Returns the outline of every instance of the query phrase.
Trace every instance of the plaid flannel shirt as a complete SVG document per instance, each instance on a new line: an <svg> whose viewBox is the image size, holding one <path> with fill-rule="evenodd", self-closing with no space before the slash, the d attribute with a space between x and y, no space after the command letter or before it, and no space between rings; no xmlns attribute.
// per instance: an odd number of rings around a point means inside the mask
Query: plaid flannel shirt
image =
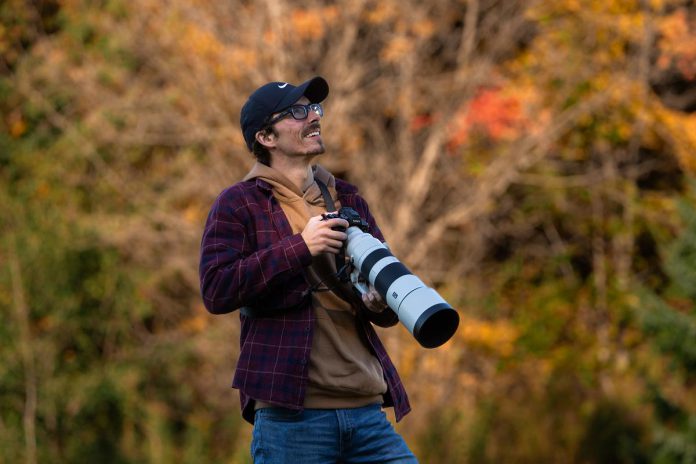
<svg viewBox="0 0 696 464"><path fill-rule="evenodd" d="M259 178L235 184L222 192L215 201L208 216L201 244L200 273L202 298L208 311L214 314L225 314L241 308L240 353L232 385L239 390L243 417L253 424L255 400L294 409L302 409L308 380L308 368L315 318L303 269L311 264L311 253L300 234L294 234L280 205L273 195L271 185ZM370 322L386 327L396 324L398 318L389 308L379 315L361 306L359 319L365 336L382 367L388 389L384 397L384 405L394 407L397 422L411 410L407 394L394 366ZM353 207L370 224L370 234L383 241L381 233L369 211L366 201L357 192L357 188L336 178L336 188L341 205Z"/></svg>

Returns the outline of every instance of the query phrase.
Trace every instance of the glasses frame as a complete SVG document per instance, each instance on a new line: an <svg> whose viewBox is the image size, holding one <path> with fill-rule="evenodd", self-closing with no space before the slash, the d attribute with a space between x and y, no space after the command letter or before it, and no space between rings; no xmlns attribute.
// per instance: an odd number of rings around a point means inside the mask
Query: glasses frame
<svg viewBox="0 0 696 464"><path fill-rule="evenodd" d="M293 105L282 111L276 116L266 122L265 126L271 126L291 114L295 120L303 120L307 118L312 110L322 118L324 113L322 105L319 103L311 103L306 105Z"/></svg>

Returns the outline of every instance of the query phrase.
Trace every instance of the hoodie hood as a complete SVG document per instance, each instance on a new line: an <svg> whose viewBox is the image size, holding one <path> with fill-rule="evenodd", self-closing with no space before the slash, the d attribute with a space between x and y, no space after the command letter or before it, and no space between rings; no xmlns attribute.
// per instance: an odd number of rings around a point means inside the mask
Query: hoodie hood
<svg viewBox="0 0 696 464"><path fill-rule="evenodd" d="M250 171L243 179L245 181L257 178L261 179L269 183L273 188L274 194L279 201L286 204L300 201L304 201L314 206L324 206L324 201L321 192L316 182L316 178L320 180L329 188L332 198L337 199L337 194L335 188L335 179L333 175L323 167L319 165L312 166L310 173L312 178L308 180L308 186L304 192L287 177L282 172L261 163L256 162Z"/></svg>

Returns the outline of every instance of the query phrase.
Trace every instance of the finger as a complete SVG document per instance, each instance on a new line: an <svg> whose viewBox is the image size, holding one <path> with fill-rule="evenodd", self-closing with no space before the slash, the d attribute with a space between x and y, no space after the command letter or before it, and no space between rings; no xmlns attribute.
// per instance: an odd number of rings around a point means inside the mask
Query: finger
<svg viewBox="0 0 696 464"><path fill-rule="evenodd" d="M334 218L325 221L328 227L332 228L335 227L340 227L347 228L349 225L348 221L344 219L338 218Z"/></svg>
<svg viewBox="0 0 696 464"><path fill-rule="evenodd" d="M376 301L370 299L370 294L369 292L362 295L362 300L366 307L372 311L377 312L381 312L385 309L385 305L379 304L375 302Z"/></svg>
<svg viewBox="0 0 696 464"><path fill-rule="evenodd" d="M322 248L322 251L337 254L342 250L342 242L334 241L327 241Z"/></svg>
<svg viewBox="0 0 696 464"><path fill-rule="evenodd" d="M376 290L377 289L373 289L372 293L375 302L380 304L384 304L384 301L382 297Z"/></svg>
<svg viewBox="0 0 696 464"><path fill-rule="evenodd" d="M330 248L341 249L343 246L343 242L339 240L329 239L325 242Z"/></svg>
<svg viewBox="0 0 696 464"><path fill-rule="evenodd" d="M377 304L385 304L381 294L379 293L375 287L370 284L369 288L369 292L372 296Z"/></svg>
<svg viewBox="0 0 696 464"><path fill-rule="evenodd" d="M339 231L329 230L326 233L326 237L335 240L343 242L347 239L347 234L343 232Z"/></svg>

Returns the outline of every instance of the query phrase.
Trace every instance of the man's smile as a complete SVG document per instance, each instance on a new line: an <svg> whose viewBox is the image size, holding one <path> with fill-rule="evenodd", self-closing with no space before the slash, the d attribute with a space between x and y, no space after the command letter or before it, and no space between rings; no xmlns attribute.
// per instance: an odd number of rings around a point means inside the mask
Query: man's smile
<svg viewBox="0 0 696 464"><path fill-rule="evenodd" d="M320 125L316 124L311 126L303 136L303 138L310 138L319 137L321 134L321 130Z"/></svg>

